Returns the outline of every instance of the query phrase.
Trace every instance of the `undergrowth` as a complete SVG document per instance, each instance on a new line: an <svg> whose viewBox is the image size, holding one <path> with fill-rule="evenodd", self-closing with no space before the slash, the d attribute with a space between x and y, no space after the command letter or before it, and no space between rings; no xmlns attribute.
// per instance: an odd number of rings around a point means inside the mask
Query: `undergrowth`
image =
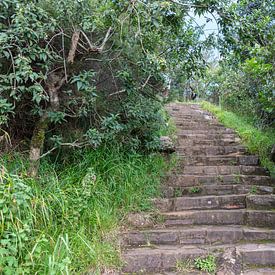
<svg viewBox="0 0 275 275"><path fill-rule="evenodd" d="M49 158L42 161L39 178L33 179L27 176L27 162L22 155L16 154L5 155L1 160L0 185L0 274L80 274L88 270L92 270L93 274L99 274L103 268L117 269L121 264L119 246L117 242L117 232L125 215L130 211L150 210L149 198L158 195L160 179L167 165L159 153L144 155L109 146L105 146L95 151L85 150L68 153L62 157L62 162Z"/></svg>
<svg viewBox="0 0 275 275"><path fill-rule="evenodd" d="M253 119L249 117L242 116L236 113L230 112L208 102L202 102L201 104L202 108L209 111L215 115L221 123L223 123L227 127L232 128L238 133L241 138L243 142L251 153L259 155L260 160L262 165L270 171L273 176L275 176L275 164L270 159L270 155L273 144L275 144L275 129L267 129L263 130L255 127L253 124Z"/></svg>

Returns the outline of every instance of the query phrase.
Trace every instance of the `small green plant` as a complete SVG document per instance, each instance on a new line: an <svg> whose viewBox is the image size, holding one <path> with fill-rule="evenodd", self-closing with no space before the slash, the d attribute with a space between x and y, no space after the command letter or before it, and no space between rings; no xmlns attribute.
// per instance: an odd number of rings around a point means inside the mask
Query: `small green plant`
<svg viewBox="0 0 275 275"><path fill-rule="evenodd" d="M236 174L235 173L234 178L235 183L239 183L237 184L241 183L241 175L240 174Z"/></svg>
<svg viewBox="0 0 275 275"><path fill-rule="evenodd" d="M192 193L198 193L202 190L201 189L200 187L193 187L189 189L189 192Z"/></svg>
<svg viewBox="0 0 275 275"><path fill-rule="evenodd" d="M256 194L257 192L257 186L253 185L251 188L250 193L252 194Z"/></svg>
<svg viewBox="0 0 275 275"><path fill-rule="evenodd" d="M174 189L174 197L178 197L182 196L182 191L180 187L178 187Z"/></svg>
<svg viewBox="0 0 275 275"><path fill-rule="evenodd" d="M237 161L235 160L231 160L230 162L229 160L229 165L237 165Z"/></svg>
<svg viewBox="0 0 275 275"><path fill-rule="evenodd" d="M216 257L213 255L207 255L209 256L202 258L204 257L200 257L196 259L195 258L194 264L197 269L211 273L213 273L215 272L217 267L216 264Z"/></svg>

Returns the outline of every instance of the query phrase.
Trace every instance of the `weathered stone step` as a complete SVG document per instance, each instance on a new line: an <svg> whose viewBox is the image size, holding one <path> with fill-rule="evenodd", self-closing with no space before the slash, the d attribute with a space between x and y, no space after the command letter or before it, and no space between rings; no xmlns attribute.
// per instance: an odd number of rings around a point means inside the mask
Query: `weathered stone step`
<svg viewBox="0 0 275 275"><path fill-rule="evenodd" d="M274 188L270 186L258 186L238 184L222 185L218 185L215 184L211 185L202 185L204 186L199 185L190 187L179 187L167 186L163 187L162 193L163 197L170 198L184 196L198 196L221 195L240 194L238 195L245 194L257 194L261 195L266 194L270 194L274 193Z"/></svg>
<svg viewBox="0 0 275 275"><path fill-rule="evenodd" d="M204 135L213 134L217 135L222 134L235 134L235 131L231 129L226 128L222 129L212 130L201 130L198 128L197 128L193 130L180 130L182 129L177 130L177 134L179 135L192 134L202 134Z"/></svg>
<svg viewBox="0 0 275 275"><path fill-rule="evenodd" d="M139 246L162 245L186 245L195 244L199 245L204 244L231 244L243 241L248 242L275 241L275 230L237 226L195 226L189 228L183 227L175 228L143 230L144 231L133 231L125 233L122 236L124 246Z"/></svg>
<svg viewBox="0 0 275 275"><path fill-rule="evenodd" d="M184 156L179 159L177 167L183 167L186 165L191 165L202 166L207 165L211 166L230 165L241 165L252 166L257 165L259 164L259 160L258 156L248 155L234 156L230 156L219 155L215 156L190 156L186 157Z"/></svg>
<svg viewBox="0 0 275 275"><path fill-rule="evenodd" d="M180 197L168 199L163 198L161 199L154 199L153 202L155 206L158 210L162 212L177 211L189 210L222 209L242 209L246 207L246 195L226 195L222 196L208 196L186 197ZM251 205L253 205L253 200L250 200Z"/></svg>
<svg viewBox="0 0 275 275"><path fill-rule="evenodd" d="M275 195L257 195L235 194L231 195L211 196L182 197L170 198L160 198L152 200L155 206L159 211L164 212L177 211L190 210L223 209L241 209L245 208L257 210L275 210Z"/></svg>
<svg viewBox="0 0 275 275"><path fill-rule="evenodd" d="M225 146L217 146L205 145L203 146L192 146L194 147L188 146L183 146L179 148L179 146L176 150L177 154L181 156L182 155L186 156L201 155L207 156L224 155L239 155L247 152L245 147L241 145Z"/></svg>
<svg viewBox="0 0 275 275"><path fill-rule="evenodd" d="M187 134L178 134L177 137L178 142L179 142L183 140L189 139L204 140L215 140L232 139L237 138L239 137L235 134L214 134L206 133L202 134L191 133Z"/></svg>
<svg viewBox="0 0 275 275"><path fill-rule="evenodd" d="M139 248L129 249L124 255L125 266L122 272L129 273L143 273L147 274L150 272L155 272L176 271L176 267L178 263L196 259L199 257L205 257L211 254L216 256L219 262L222 262L223 252L231 247L227 245L211 246L204 245L198 246L182 246L180 245L176 246L161 245L144 248ZM244 265L247 264L251 264L252 260L255 266L268 265L275 265L275 244L245 244L236 246L236 251L240 258L240 262Z"/></svg>
<svg viewBox="0 0 275 275"><path fill-rule="evenodd" d="M261 227L271 227L271 228L275 226L275 211L249 210L245 210L240 209L236 210L197 210L176 212L162 213L161 216L164 221L164 226L169 227L173 226L192 225L243 225Z"/></svg>
<svg viewBox="0 0 275 275"><path fill-rule="evenodd" d="M265 176L269 175L268 171L262 167L256 166L245 166L241 165L237 166L187 166L187 165L177 172L188 175L218 175L216 176L223 175L237 174L248 175L261 175Z"/></svg>
<svg viewBox="0 0 275 275"><path fill-rule="evenodd" d="M217 185L240 184L248 185L255 186L253 185L265 186L269 186L274 185L274 180L268 176L248 175L240 175L236 174L232 175L219 175L221 176L209 175L205 176L199 175L184 175L178 174L176 175L172 175L168 177L167 182L167 186L171 186L178 187L176 186L186 187L190 187L204 185L211 185L215 184Z"/></svg>
<svg viewBox="0 0 275 275"><path fill-rule="evenodd" d="M225 126L217 121L218 120L212 119L206 119L205 117L197 116L196 118L180 117L173 118L173 122L177 125L179 125L186 126L184 125L193 126L197 125L208 126L217 126L225 128Z"/></svg>
<svg viewBox="0 0 275 275"><path fill-rule="evenodd" d="M192 130L197 131L199 129L200 131L204 130L205 131L218 131L216 132L223 131L229 131L228 129L223 126L213 124L199 123L188 124L176 122L175 124L176 124L178 131L188 130Z"/></svg>
<svg viewBox="0 0 275 275"><path fill-rule="evenodd" d="M253 269L248 269L243 271L242 275L275 275L275 269L271 268L255 268Z"/></svg>
<svg viewBox="0 0 275 275"><path fill-rule="evenodd" d="M191 259L195 259L202 256L207 255L211 251L209 247L199 248L192 246L153 246L155 247L141 248L137 248L126 251L123 259L126 264L124 268L123 267L123 272L133 274L140 273L147 274L150 272L156 272L171 271L176 270L177 263L181 261L185 261ZM222 253L220 251L219 255Z"/></svg>
<svg viewBox="0 0 275 275"><path fill-rule="evenodd" d="M236 138L232 139L203 139L205 140L199 139L187 139L179 140L177 143L177 148L179 148L182 146L202 146L206 145L217 146L226 146L235 145L233 146L239 145L239 140Z"/></svg>
<svg viewBox="0 0 275 275"><path fill-rule="evenodd" d="M246 265L261 266L275 266L275 243L271 244L247 244L236 248L237 254L241 255L242 259L242 262L246 264Z"/></svg>
<svg viewBox="0 0 275 275"><path fill-rule="evenodd" d="M267 210L275 210L275 195L273 194L271 195L250 195L246 197L246 207L250 209Z"/></svg>

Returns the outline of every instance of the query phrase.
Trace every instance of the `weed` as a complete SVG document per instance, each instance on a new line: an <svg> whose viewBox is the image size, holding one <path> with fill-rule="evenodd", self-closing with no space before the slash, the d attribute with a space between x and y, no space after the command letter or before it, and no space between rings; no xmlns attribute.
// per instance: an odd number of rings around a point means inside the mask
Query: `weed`
<svg viewBox="0 0 275 275"><path fill-rule="evenodd" d="M178 197L182 196L182 189L180 187L176 187L174 190L174 197Z"/></svg>
<svg viewBox="0 0 275 275"><path fill-rule="evenodd" d="M254 184L251 188L250 193L252 194L256 194L258 189L256 185L255 187Z"/></svg>
<svg viewBox="0 0 275 275"><path fill-rule="evenodd" d="M213 273L215 272L217 267L216 264L216 257L213 255L209 255L206 257L200 257L194 260L194 265L197 269L208 272L209 273Z"/></svg>
<svg viewBox="0 0 275 275"><path fill-rule="evenodd" d="M237 165L237 161L235 160L230 160L229 163L229 165Z"/></svg>
<svg viewBox="0 0 275 275"><path fill-rule="evenodd" d="M189 187L189 192L192 193L199 193L201 190L201 188L197 187L191 187L190 189Z"/></svg>
<svg viewBox="0 0 275 275"><path fill-rule="evenodd" d="M234 182L238 184L242 183L241 182L241 175L239 174L234 174Z"/></svg>

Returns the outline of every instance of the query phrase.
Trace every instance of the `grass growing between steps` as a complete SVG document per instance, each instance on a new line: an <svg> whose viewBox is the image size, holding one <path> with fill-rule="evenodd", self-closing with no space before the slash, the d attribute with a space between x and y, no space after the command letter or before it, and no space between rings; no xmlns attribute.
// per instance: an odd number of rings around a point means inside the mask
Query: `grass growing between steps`
<svg viewBox="0 0 275 275"><path fill-rule="evenodd" d="M167 169L167 164L161 154L142 155L107 146L95 151L87 150L77 151L63 159L63 163L58 165L48 159L42 161L39 178L35 179L28 178L27 173L26 160L20 155L6 155L0 159L0 224L0 274L81 274L88 270L93 270L91 274L100 274L104 268L114 269L121 265L117 239L117 234L124 216L131 211L138 211L150 209L149 198L153 197L158 195L161 177Z"/></svg>
<svg viewBox="0 0 275 275"><path fill-rule="evenodd" d="M202 108L214 114L218 119L222 123L227 127L234 129L238 133L241 138L243 142L251 153L256 154L260 157L261 164L270 171L274 178L275 176L275 164L270 160L270 156L272 145L275 144L275 129L262 130L255 127L252 123L250 117L244 117L232 112L224 110L221 108L208 102L202 102L201 104Z"/></svg>

